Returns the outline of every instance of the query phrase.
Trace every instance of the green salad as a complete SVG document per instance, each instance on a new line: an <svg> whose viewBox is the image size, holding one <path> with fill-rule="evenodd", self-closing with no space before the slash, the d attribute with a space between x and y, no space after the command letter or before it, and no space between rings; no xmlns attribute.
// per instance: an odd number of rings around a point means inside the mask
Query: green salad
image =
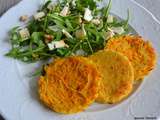
<svg viewBox="0 0 160 120"><path fill-rule="evenodd" d="M106 44L107 40L115 36L120 35L128 34L130 31L128 26L129 16L129 11L127 17L125 21L120 20L110 13L111 5L111 0L109 2L105 7L100 8L97 4L101 0L58 0L56 3L51 1L47 1L32 17L27 18L26 15L20 17L21 21L25 21L23 26L18 26L13 28L10 32L10 40L12 47L10 51L5 55L29 63L47 59L53 57L64 57L74 55L79 55L86 56L92 54L97 51L104 48L105 44Z"/></svg>

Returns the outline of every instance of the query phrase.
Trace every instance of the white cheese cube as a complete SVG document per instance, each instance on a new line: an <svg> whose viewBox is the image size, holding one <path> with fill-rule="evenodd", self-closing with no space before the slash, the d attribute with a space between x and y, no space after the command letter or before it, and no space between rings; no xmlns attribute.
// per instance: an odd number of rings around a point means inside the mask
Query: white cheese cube
<svg viewBox="0 0 160 120"><path fill-rule="evenodd" d="M76 0L72 0L72 6L75 7L76 5Z"/></svg>
<svg viewBox="0 0 160 120"><path fill-rule="evenodd" d="M56 5L57 4L51 3L46 7L50 10L54 10Z"/></svg>
<svg viewBox="0 0 160 120"><path fill-rule="evenodd" d="M91 22L96 25L99 25L100 24L100 20L98 19L93 19Z"/></svg>
<svg viewBox="0 0 160 120"><path fill-rule="evenodd" d="M60 13L61 16L67 16L67 15L69 12L69 4L68 4L65 6L64 7Z"/></svg>
<svg viewBox="0 0 160 120"><path fill-rule="evenodd" d="M105 33L104 38L107 40L111 38L115 35L115 33L111 31L109 31Z"/></svg>
<svg viewBox="0 0 160 120"><path fill-rule="evenodd" d="M68 45L67 46L63 40L59 40L61 41L52 41L52 42L47 44L49 48L49 50L53 50L57 48L61 48L69 46Z"/></svg>
<svg viewBox="0 0 160 120"><path fill-rule="evenodd" d="M44 12L40 12L36 14L35 13L34 18L36 20L38 20L46 15L45 14Z"/></svg>
<svg viewBox="0 0 160 120"><path fill-rule="evenodd" d="M92 13L90 9L89 8L85 8L84 19L89 22L90 21L93 19Z"/></svg>
<svg viewBox="0 0 160 120"><path fill-rule="evenodd" d="M20 37L21 35L22 40L25 40L29 38L30 36L29 30L26 28L22 29L19 31Z"/></svg>

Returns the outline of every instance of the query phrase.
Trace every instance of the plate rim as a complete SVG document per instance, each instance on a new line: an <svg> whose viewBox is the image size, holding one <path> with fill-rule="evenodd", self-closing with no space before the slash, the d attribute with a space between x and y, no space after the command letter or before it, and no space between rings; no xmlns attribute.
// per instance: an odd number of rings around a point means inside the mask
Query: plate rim
<svg viewBox="0 0 160 120"><path fill-rule="evenodd" d="M154 22L158 23L160 26L160 21L154 16L152 12L151 12L139 3L133 0L128 0L131 2L133 2L131 3L139 7L140 9L141 7L141 11L142 10L148 14L148 16L152 16L150 17L152 18ZM10 8L4 13L1 15L0 20L1 21L3 17L8 16L8 15L10 12L11 11L15 9L17 7L23 5L24 2L28 0L23 0L19 2L15 5ZM141 88L142 87L144 82L142 82L142 83L138 89L137 88L136 92L135 92L129 97L135 96ZM7 114L3 113L0 107L0 113L4 119L7 119ZM87 114L90 113L88 114L92 113L96 113L94 112L87 112ZM116 107L115 105L113 108L109 108L111 109L115 109ZM107 110L101 110L103 111L97 111L99 112L103 112ZM124 104L122 103L124 102L120 103L120 104Z"/></svg>

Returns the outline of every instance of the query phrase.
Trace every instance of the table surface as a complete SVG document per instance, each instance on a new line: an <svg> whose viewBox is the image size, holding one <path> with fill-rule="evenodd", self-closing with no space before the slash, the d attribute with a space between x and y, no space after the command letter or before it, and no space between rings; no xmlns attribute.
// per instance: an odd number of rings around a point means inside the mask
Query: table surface
<svg viewBox="0 0 160 120"><path fill-rule="evenodd" d="M134 0L136 1L152 12L159 21L160 19L160 9L159 4L160 6L160 0ZM0 0L0 15L1 15L12 6L16 4L20 1L22 0ZM3 117L2 119L0 115L0 120L3 120Z"/></svg>

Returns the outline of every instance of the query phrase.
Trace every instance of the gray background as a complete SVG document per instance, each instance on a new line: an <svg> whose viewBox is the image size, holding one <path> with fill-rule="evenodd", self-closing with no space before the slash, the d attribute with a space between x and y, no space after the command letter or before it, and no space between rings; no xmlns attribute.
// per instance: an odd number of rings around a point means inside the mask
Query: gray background
<svg viewBox="0 0 160 120"><path fill-rule="evenodd" d="M145 7L149 10L160 20L160 0L134 0L136 1ZM21 0L0 0L0 16L7 10L12 6L19 2ZM3 120L1 117L0 115L0 120Z"/></svg>

